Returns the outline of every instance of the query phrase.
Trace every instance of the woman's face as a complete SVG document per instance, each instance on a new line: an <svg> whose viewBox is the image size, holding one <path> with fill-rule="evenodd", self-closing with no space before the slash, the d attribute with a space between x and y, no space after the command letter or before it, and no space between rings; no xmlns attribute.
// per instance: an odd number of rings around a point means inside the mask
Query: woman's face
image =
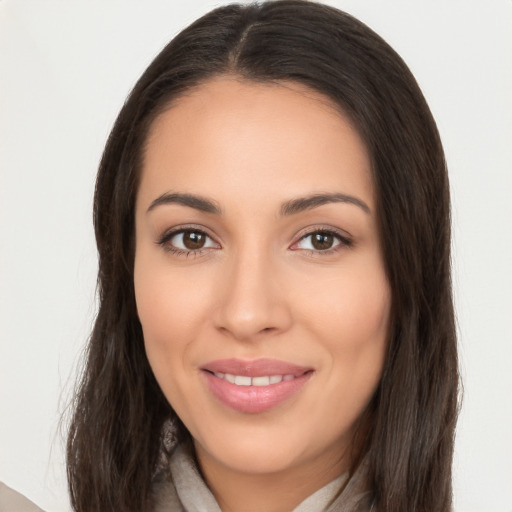
<svg viewBox="0 0 512 512"><path fill-rule="evenodd" d="M322 96L298 84L269 85L223 77L212 80L187 94L156 119L149 134L136 206L135 293L148 358L161 389L193 437L200 463L239 472L264 474L309 467L320 473L343 471L349 462L342 455L350 444L356 423L379 383L386 347L391 297L384 269L375 214L375 196L366 147L349 122Z"/></svg>

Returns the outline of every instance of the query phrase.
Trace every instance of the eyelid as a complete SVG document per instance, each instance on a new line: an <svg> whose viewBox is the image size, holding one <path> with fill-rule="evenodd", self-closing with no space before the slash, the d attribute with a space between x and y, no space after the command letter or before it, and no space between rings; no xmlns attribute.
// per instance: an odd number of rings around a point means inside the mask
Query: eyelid
<svg viewBox="0 0 512 512"><path fill-rule="evenodd" d="M172 226L172 228L165 230L155 243L161 246L168 251L180 255L200 255L212 249L221 249L222 247L215 237L209 231L209 229L201 225L191 224ZM289 248L295 251L309 252L315 255L323 255L331 254L343 249L352 247L354 244L352 237L348 232L332 226L326 225L313 225L302 229L294 236L295 240ZM196 249L184 249L174 246L167 245L170 240L175 236L186 231L194 231L203 234L211 240L218 247L203 247ZM317 233L321 233L333 235L340 242L333 247L325 250L313 249L303 249L296 247L300 242L306 238Z"/></svg>
<svg viewBox="0 0 512 512"><path fill-rule="evenodd" d="M221 244L217 240L209 231L208 229L203 226L191 224L174 226L164 231L159 237L156 242L156 244L161 246L168 251L177 254L183 254L187 255L194 254L199 255L206 251L213 249L221 248ZM196 249L183 249L178 247L167 245L173 237L188 231L201 233L214 242L219 247L204 247Z"/></svg>
<svg viewBox="0 0 512 512"><path fill-rule="evenodd" d="M316 225L312 226L309 226L303 229L297 234L293 243L290 247L291 250L303 251L318 254L327 254L332 253L347 247L352 247L354 243L352 236L347 232L336 227L323 225ZM340 243L329 249L323 250L301 249L296 247L300 242L309 236L316 234L317 233L321 233L333 235L338 239Z"/></svg>

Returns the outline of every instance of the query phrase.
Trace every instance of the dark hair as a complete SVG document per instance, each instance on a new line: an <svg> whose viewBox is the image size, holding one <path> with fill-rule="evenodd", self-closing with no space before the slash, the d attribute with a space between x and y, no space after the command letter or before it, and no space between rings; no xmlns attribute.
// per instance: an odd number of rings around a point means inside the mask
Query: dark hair
<svg viewBox="0 0 512 512"><path fill-rule="evenodd" d="M184 30L162 50L138 81L117 118L101 160L95 192L94 219L99 258L98 287L100 306L88 350L88 359L75 400L67 453L69 485L73 507L80 512L151 510L151 479L162 451L164 424L172 420L178 437L188 434L159 389L145 354L142 332L136 311L133 278L134 254L134 207L146 136L153 120L179 96L215 76L226 73L257 82L296 81L327 96L347 114L365 142L370 155L377 198L377 212L384 259L393 299L389 342L382 379L367 412L371 421L360 446L368 461L368 480L379 512L448 512L452 502L451 471L454 431L458 407L458 369L450 275L450 228L449 191L444 155L435 122L419 88L405 63L381 38L361 22L335 8L300 0L281 0L260 4L227 6L213 10Z"/></svg>

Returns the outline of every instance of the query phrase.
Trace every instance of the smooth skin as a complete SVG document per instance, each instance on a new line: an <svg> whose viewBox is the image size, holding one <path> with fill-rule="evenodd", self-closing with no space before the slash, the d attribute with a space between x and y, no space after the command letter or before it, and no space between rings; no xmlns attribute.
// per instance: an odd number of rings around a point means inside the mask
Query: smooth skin
<svg viewBox="0 0 512 512"><path fill-rule="evenodd" d="M262 84L222 75L188 92L154 121L148 138L136 207L135 293L148 359L163 393L191 433L202 473L224 512L288 512L321 487L348 470L354 429L380 381L387 342L391 295L384 268L375 212L375 194L366 146L345 116L325 97L296 83ZM277 359L314 369L306 384L288 400L262 413L242 413L222 404L208 389L201 367L209 361L233 358L248 360L263 358ZM157 201L165 194L186 194L209 201L210 210L201 202ZM291 212L290 201L321 195L340 194L320 201L300 201Z"/></svg>

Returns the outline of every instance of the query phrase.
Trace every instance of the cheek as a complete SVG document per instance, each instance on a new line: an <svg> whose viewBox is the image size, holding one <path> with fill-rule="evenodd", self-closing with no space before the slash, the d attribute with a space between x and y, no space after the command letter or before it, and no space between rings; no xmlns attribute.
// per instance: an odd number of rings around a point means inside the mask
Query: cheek
<svg viewBox="0 0 512 512"><path fill-rule="evenodd" d="M189 283L180 281L180 273L170 272L169 265L159 264L158 259L146 257L143 249L136 255L134 275L135 294L138 314L142 327L147 356L156 378L166 395L174 377L179 378L182 366L180 362L185 358L190 343L194 338L201 325L198 312L202 307L201 294Z"/></svg>
<svg viewBox="0 0 512 512"><path fill-rule="evenodd" d="M348 260L345 268L333 273L330 279L316 279L315 275L307 281L298 295L302 304L302 310L300 314L310 319L311 325L317 330L323 331L324 335L335 348L356 350L374 342L386 339L389 321L391 300L390 288L379 258L375 256L370 258L354 258L354 262Z"/></svg>
<svg viewBox="0 0 512 512"><path fill-rule="evenodd" d="M362 411L373 394L380 380L387 347L391 304L391 294L388 282L381 265L369 265L352 266L349 272L318 287L312 286L304 297L308 297L308 308L302 311L310 320L308 325L311 333L322 343L324 348L329 355L329 370L326 376L326 388L330 390L334 405L339 398L341 392L347 407L354 408L355 415Z"/></svg>
<svg viewBox="0 0 512 512"><path fill-rule="evenodd" d="M166 254L155 252L153 248L146 248L142 243L136 252L134 272L134 284L138 315L144 330L145 337L148 341L167 343L171 340L183 340L192 335L193 331L202 328L202 319L206 317L207 304L210 299L209 282L203 274L197 272L193 275L174 265L170 265Z"/></svg>
<svg viewBox="0 0 512 512"><path fill-rule="evenodd" d="M390 293L387 281L382 275L373 279L351 280L352 293L346 293L339 297L339 308L338 313L339 323L336 347L336 353L340 355L340 360L353 368L355 378L368 379L372 382L377 382L380 378L385 353L387 345L390 310ZM345 290L349 289L348 284Z"/></svg>

